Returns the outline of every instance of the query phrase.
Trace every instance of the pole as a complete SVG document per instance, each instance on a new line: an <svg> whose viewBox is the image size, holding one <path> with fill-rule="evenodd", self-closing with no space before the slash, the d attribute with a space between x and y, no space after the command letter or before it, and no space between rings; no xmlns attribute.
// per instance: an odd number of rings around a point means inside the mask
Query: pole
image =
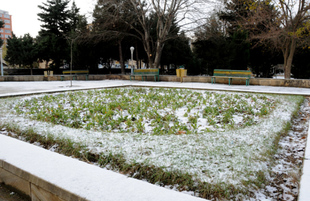
<svg viewBox="0 0 310 201"><path fill-rule="evenodd" d="M2 54L2 48L0 48L0 53L1 59L0 57L1 67L1 76L3 76L3 67Z"/></svg>
<svg viewBox="0 0 310 201"><path fill-rule="evenodd" d="M70 71L71 83L70 87L72 87L72 82L73 78L72 73L72 68L73 58L72 49L73 43L73 39L71 39L71 62L69 63L71 63L70 67Z"/></svg>
<svg viewBox="0 0 310 201"><path fill-rule="evenodd" d="M134 46L130 47L131 55L131 74L133 74L133 68L134 70L133 61L133 57L134 47L132 47Z"/></svg>

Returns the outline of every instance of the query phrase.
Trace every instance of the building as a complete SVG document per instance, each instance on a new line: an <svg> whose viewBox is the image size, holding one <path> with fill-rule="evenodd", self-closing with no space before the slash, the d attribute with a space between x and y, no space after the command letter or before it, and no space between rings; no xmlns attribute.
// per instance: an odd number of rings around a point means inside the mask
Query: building
<svg viewBox="0 0 310 201"><path fill-rule="evenodd" d="M0 20L4 22L5 24L4 23L4 28L0 29L1 39L5 41L10 37L12 37L12 18L7 11L0 10Z"/></svg>

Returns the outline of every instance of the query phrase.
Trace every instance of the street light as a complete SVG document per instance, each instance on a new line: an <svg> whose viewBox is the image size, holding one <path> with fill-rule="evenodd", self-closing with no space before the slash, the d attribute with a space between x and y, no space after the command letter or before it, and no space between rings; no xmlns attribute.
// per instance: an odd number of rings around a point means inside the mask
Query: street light
<svg viewBox="0 0 310 201"><path fill-rule="evenodd" d="M3 68L2 55L2 48L0 48L0 56L1 70L1 76L3 76Z"/></svg>
<svg viewBox="0 0 310 201"><path fill-rule="evenodd" d="M134 70L133 65L133 57L134 47L130 47L131 55L131 63L132 61L131 66L131 74L133 74L133 68Z"/></svg>
<svg viewBox="0 0 310 201"><path fill-rule="evenodd" d="M73 46L73 39L71 39L71 50L70 57L71 55L70 69L70 75L71 79L70 84L71 82L70 87L72 87L72 79L73 81L72 71L73 57L73 50L72 52Z"/></svg>

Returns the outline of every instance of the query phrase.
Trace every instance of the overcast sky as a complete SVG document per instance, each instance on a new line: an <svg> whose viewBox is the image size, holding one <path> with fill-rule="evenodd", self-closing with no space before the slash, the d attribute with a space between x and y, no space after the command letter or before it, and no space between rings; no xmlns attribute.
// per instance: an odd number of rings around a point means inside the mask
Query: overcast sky
<svg viewBox="0 0 310 201"><path fill-rule="evenodd" d="M5 0L7 1L1 0L0 9L8 12L12 17L12 26L14 34L18 37L28 33L33 37L37 36L40 29L40 22L37 15L41 11L38 7L38 5L42 5L48 1L46 0ZM80 14L84 14L90 18L94 7L97 0L75 0L77 7L80 8ZM70 9L72 4L73 0L71 0L69 6Z"/></svg>

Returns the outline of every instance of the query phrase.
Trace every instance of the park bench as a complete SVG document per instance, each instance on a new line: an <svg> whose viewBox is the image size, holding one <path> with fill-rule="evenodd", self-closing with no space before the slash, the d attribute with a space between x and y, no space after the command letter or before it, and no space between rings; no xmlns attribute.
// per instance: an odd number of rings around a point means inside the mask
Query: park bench
<svg viewBox="0 0 310 201"><path fill-rule="evenodd" d="M142 81L144 81L143 77L144 79L144 76L146 81L147 76L154 76L154 80L156 81L158 80L159 82L159 69L157 68L153 68L149 69L133 69L133 74L130 75L130 81L132 77L135 79L135 76L140 76L142 77Z"/></svg>
<svg viewBox="0 0 310 201"><path fill-rule="evenodd" d="M77 75L85 75L86 80L88 80L88 78L89 70L71 70L73 71L68 70L64 70L63 73L63 75L61 75L61 81L63 81L66 75L67 76L72 76L73 80L77 80Z"/></svg>
<svg viewBox="0 0 310 201"><path fill-rule="evenodd" d="M214 69L214 72L212 77L211 78L211 82L213 85L216 81L216 78L219 77L224 78L228 78L229 82L229 86L231 83L232 79L236 79L234 78L241 79L245 79L246 81L246 86L250 85L249 84L250 79L252 75L251 71L249 70L238 70L220 69Z"/></svg>

